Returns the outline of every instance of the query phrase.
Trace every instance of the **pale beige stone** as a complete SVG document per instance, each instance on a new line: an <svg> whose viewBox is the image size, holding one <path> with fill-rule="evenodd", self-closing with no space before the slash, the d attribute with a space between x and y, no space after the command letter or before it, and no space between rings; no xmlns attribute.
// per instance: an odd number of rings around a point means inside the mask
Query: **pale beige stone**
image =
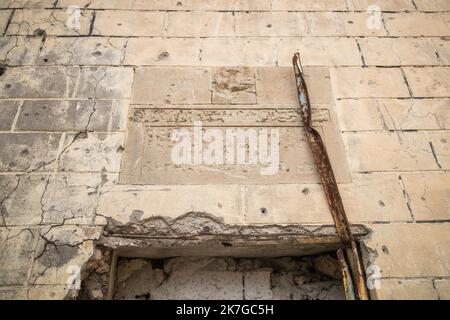
<svg viewBox="0 0 450 320"><path fill-rule="evenodd" d="M168 103L175 104L191 104L198 103L203 104L211 102L211 96L212 74L211 69L205 68L159 67L146 67L137 69L134 83L132 103L137 104L164 104Z"/></svg>
<svg viewBox="0 0 450 320"><path fill-rule="evenodd" d="M276 68L269 67L265 68L257 68L256 79L257 97L258 103L281 104L298 105L299 103L297 90L295 82L295 76L292 68L286 67L282 67ZM315 67L306 67L304 70L304 75L308 88L309 97L312 104L332 104L334 100L331 88L330 77L327 68Z"/></svg>
<svg viewBox="0 0 450 320"><path fill-rule="evenodd" d="M124 64L129 65L170 65L172 66L183 65L193 66L200 65L201 39L173 38L132 38L128 40Z"/></svg>
<svg viewBox="0 0 450 320"><path fill-rule="evenodd" d="M450 280L446 279L440 279L434 281L438 295L440 300L450 300Z"/></svg>
<svg viewBox="0 0 450 320"><path fill-rule="evenodd" d="M212 103L217 104L256 104L256 87L255 74L253 69L245 67L233 68L215 68L213 71L213 80Z"/></svg>
<svg viewBox="0 0 450 320"><path fill-rule="evenodd" d="M450 102L446 99L420 99L416 100L394 99L346 99L344 100L338 100L336 108L339 119L340 129L344 131L386 130L417 130L450 129Z"/></svg>
<svg viewBox="0 0 450 320"><path fill-rule="evenodd" d="M361 56L358 50L357 44L354 39L346 38L313 37L299 38L280 38L278 45L278 66L292 66L292 60L295 52L300 52L301 56L301 61L303 66L362 66Z"/></svg>
<svg viewBox="0 0 450 320"><path fill-rule="evenodd" d="M443 37L441 38L432 38L431 41L439 57L439 59L443 65L450 65L450 40L448 40L448 38Z"/></svg>
<svg viewBox="0 0 450 320"><path fill-rule="evenodd" d="M165 32L165 26L166 14L165 12L137 11L98 11L96 15L93 34L97 35L124 36L164 36Z"/></svg>
<svg viewBox="0 0 450 320"><path fill-rule="evenodd" d="M277 59L276 49L277 39L273 38L255 38L227 39L207 38L203 40L202 47L202 65L209 66L275 66Z"/></svg>
<svg viewBox="0 0 450 320"><path fill-rule="evenodd" d="M373 263L381 269L382 278L399 277L405 278L410 277L448 277L450 272L450 237L448 236L450 232L450 224L405 224L379 224L370 226L373 232L371 238L365 242L374 257Z"/></svg>
<svg viewBox="0 0 450 320"><path fill-rule="evenodd" d="M0 33L3 34L6 30L6 26L7 28L8 21L11 16L12 12L11 10L3 10L1 11L0 12ZM0 5L1 7L1 3Z"/></svg>
<svg viewBox="0 0 450 320"><path fill-rule="evenodd" d="M264 36L303 36L307 34L307 26L304 14L300 12L275 12L271 13L267 12L241 12L236 14L236 35L241 37Z"/></svg>
<svg viewBox="0 0 450 320"><path fill-rule="evenodd" d="M248 223L257 224L285 224L298 223L313 224L317 223L322 224L333 224L332 216L329 210L323 189L320 184L281 184L277 185L257 185L245 187L245 215Z"/></svg>
<svg viewBox="0 0 450 320"><path fill-rule="evenodd" d="M41 39L37 38L15 37L4 37L0 39L0 60L3 64L15 66L18 65L33 65L35 61L38 54L41 42Z"/></svg>
<svg viewBox="0 0 450 320"><path fill-rule="evenodd" d="M435 170L439 168L433 157L429 144L429 138L422 132L405 132L401 133L389 132L348 132L343 134L344 142L351 171L363 172L370 171L388 171L411 170Z"/></svg>
<svg viewBox="0 0 450 320"><path fill-rule="evenodd" d="M448 172L434 173L430 172L428 173L402 173L401 175L404 186L413 215L417 221L444 220L450 220L450 175Z"/></svg>
<svg viewBox="0 0 450 320"><path fill-rule="evenodd" d="M409 97L409 92L400 69L362 68L351 67L347 68L330 68L331 79L335 95L335 98L355 98L378 97Z"/></svg>
<svg viewBox="0 0 450 320"><path fill-rule="evenodd" d="M227 185L213 186L209 185L198 185L178 186L174 185L156 186L139 186L111 185L106 191L101 193L99 204L97 211L98 214L113 218L120 222L125 223L129 222L134 213L141 213L141 220L155 216L171 217L174 218L190 212L205 212L224 219L224 223L245 223L245 218L242 211L242 205L241 187L237 186Z"/></svg>
<svg viewBox="0 0 450 320"><path fill-rule="evenodd" d="M59 0L57 4L57 8L67 8L74 5L78 6L82 8L97 9L133 9L133 4L136 0Z"/></svg>
<svg viewBox="0 0 450 320"><path fill-rule="evenodd" d="M45 187L48 182L48 176L44 175L27 175L23 176L19 175L0 175L0 185L1 187L0 194L4 200L2 206L2 213L6 226L17 225L15 226L26 225L36 225L40 223L42 219L42 213L40 199L45 190ZM4 226L3 219L1 225Z"/></svg>
<svg viewBox="0 0 450 320"><path fill-rule="evenodd" d="M309 12L305 14L308 27L308 35L313 36L382 36L387 35L381 20L379 24L370 24L369 18L371 17L370 13L362 12Z"/></svg>
<svg viewBox="0 0 450 320"><path fill-rule="evenodd" d="M450 11L450 5L449 1L445 0L414 0L415 3L417 7L420 11L432 11L430 12L437 11Z"/></svg>
<svg viewBox="0 0 450 320"><path fill-rule="evenodd" d="M124 144L124 133L90 133L86 136L80 135L76 140L74 134L68 134L65 141L63 152L59 159L59 170L69 172L99 172L103 170L111 172L119 172Z"/></svg>
<svg viewBox="0 0 450 320"><path fill-rule="evenodd" d="M445 17L445 14L439 13L410 13L406 14L400 13L383 13L386 28L390 36L446 36L450 35L450 29Z"/></svg>
<svg viewBox="0 0 450 320"><path fill-rule="evenodd" d="M364 10L362 11L369 10L369 6L375 6L379 7L381 11L416 11L412 1L408 0L348 0L348 5L350 10Z"/></svg>
<svg viewBox="0 0 450 320"><path fill-rule="evenodd" d="M46 65L120 65L124 53L126 40L115 38L53 38L47 39L44 46L39 54L39 64Z"/></svg>
<svg viewBox="0 0 450 320"><path fill-rule="evenodd" d="M16 10L10 25L7 31L7 35L42 35L44 32L46 36L55 35L62 35L66 36L71 35L75 36L80 35L88 35L90 28L92 16L92 11L81 11L80 18L80 29L70 27L70 20L72 12L67 12L63 10L44 10L40 9L32 10L25 9L23 10Z"/></svg>
<svg viewBox="0 0 450 320"><path fill-rule="evenodd" d="M172 37L231 37L235 36L234 23L235 19L233 14L230 12L200 12L168 12L167 36Z"/></svg>
<svg viewBox="0 0 450 320"><path fill-rule="evenodd" d="M440 63L436 55L434 47L429 39L417 38L366 38L358 40L361 46L362 51L366 64L370 66L384 66L431 65L439 65Z"/></svg>
<svg viewBox="0 0 450 320"><path fill-rule="evenodd" d="M346 11L347 9L346 0L304 0L300 1L294 0L272 0L272 9L279 11L328 11Z"/></svg>
<svg viewBox="0 0 450 320"><path fill-rule="evenodd" d="M450 67L437 67L435 68L403 68L410 88L414 97L450 97Z"/></svg>
<svg viewBox="0 0 450 320"><path fill-rule="evenodd" d="M446 170L450 169L450 131L445 131L435 132L431 131L426 133L429 140L430 148L433 154L436 163L440 169Z"/></svg>
<svg viewBox="0 0 450 320"><path fill-rule="evenodd" d="M203 0L168 0L170 1L164 0L157 0L153 1L143 0L135 0L133 5L133 9L142 10L197 10L201 9Z"/></svg>
<svg viewBox="0 0 450 320"><path fill-rule="evenodd" d="M381 279L381 288L372 293L375 299L382 300L437 300L438 296L436 291L433 286L432 280L426 279Z"/></svg>
<svg viewBox="0 0 450 320"><path fill-rule="evenodd" d="M131 97L134 72L133 68L129 67L109 67L102 66L98 67L82 67L79 75L77 89L72 98L86 98L109 99L127 99Z"/></svg>
<svg viewBox="0 0 450 320"><path fill-rule="evenodd" d="M0 257L0 285L5 286L24 285L26 282L30 263L33 258L33 251L35 239L37 236L36 229L24 229L15 227L9 230L4 245L5 246L3 253Z"/></svg>
<svg viewBox="0 0 450 320"><path fill-rule="evenodd" d="M271 0L206 0L208 1L203 0L202 7L203 10L209 10L232 11L271 11Z"/></svg>
<svg viewBox="0 0 450 320"><path fill-rule="evenodd" d="M356 174L352 176L352 182L348 184L342 184L339 186L349 221L352 223L376 222L411 221L411 216L405 201L400 180L396 174Z"/></svg>
<svg viewBox="0 0 450 320"><path fill-rule="evenodd" d="M34 1L26 0L6 0L1 3L0 4L0 8L52 8L55 1L51 0L32 0Z"/></svg>
<svg viewBox="0 0 450 320"><path fill-rule="evenodd" d="M4 131L8 131L11 130L21 102L8 100L4 100L0 101L0 130Z"/></svg>

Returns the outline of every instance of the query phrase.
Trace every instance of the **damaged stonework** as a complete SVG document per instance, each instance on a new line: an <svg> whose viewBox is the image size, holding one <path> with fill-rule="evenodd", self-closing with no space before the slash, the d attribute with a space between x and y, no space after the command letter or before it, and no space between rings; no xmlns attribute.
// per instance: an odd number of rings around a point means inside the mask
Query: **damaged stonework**
<svg viewBox="0 0 450 320"><path fill-rule="evenodd" d="M338 266L337 259L329 255L314 257L295 257L250 259L189 257L185 258L172 258L161 260L139 259L122 259L118 260L116 289L114 299L140 300L181 299L206 300L210 299L263 300L341 300L345 299L340 273L331 276L321 272L317 269L325 259Z"/></svg>
<svg viewBox="0 0 450 320"><path fill-rule="evenodd" d="M170 257L189 257L195 260L195 256L210 257L210 260L227 261L228 257L243 258L262 258L267 259L280 257L314 255L329 252L334 252L342 246L334 226L292 225L274 225L254 226L232 225L225 224L222 219L206 213L191 212L176 218L168 218L157 216L142 220L137 216L130 222L123 224L111 218L107 219L108 223L104 227L102 234L95 242L96 246L91 256L84 265L81 271L82 290L76 296L80 299L103 299L112 298L115 282L122 280L119 269L116 273L116 257L163 259ZM312 265L317 271L330 277L340 279L340 271L333 259L325 258L317 258ZM324 298L321 291L333 290L342 285L338 282L319 284L316 292L315 285L306 291L311 290L311 296L297 288L292 296L296 299L307 298L319 299ZM368 235L368 229L359 225L355 225L351 228L355 237L359 238ZM165 293L169 299L170 292L161 293L160 298L164 298ZM68 297L74 297L74 293L69 293Z"/></svg>

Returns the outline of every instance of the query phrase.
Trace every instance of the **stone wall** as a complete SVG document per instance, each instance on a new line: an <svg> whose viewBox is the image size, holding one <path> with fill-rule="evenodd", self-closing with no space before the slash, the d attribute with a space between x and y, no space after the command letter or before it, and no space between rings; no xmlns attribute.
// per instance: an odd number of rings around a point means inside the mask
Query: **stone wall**
<svg viewBox="0 0 450 320"><path fill-rule="evenodd" d="M193 211L210 213L228 223L244 225L287 224L333 224L321 186L312 180L236 183L143 185L118 184L124 156L128 151L130 136L128 114L132 115L137 105L157 105L171 92L169 79L188 74L188 70L220 70L203 92L192 96L192 90L203 83L198 76L191 85L182 85L175 95L191 108L199 104L223 104L232 110L239 103L278 110L282 104L297 106L287 93L295 91L294 79L280 82L279 74L290 69L292 54L299 49L304 66L326 69L331 87L327 89L319 82L317 98L327 98L336 113L345 161L338 162L348 167L348 180L339 184L350 223L365 223L373 232L365 243L367 268L373 263L382 273L381 287L373 292L373 298L450 298L450 184L449 114L450 6L447 0L262 0L181 0L177 1L111 0L7 0L0 3L0 190L1 225L0 230L0 298L64 298L67 294L67 267L85 265L109 217L121 223L160 215L174 218ZM245 77L237 85L246 84L238 95L221 85L227 67L258 67L270 81L263 87ZM78 15L71 5L80 5L79 26L72 23ZM147 77L149 69L159 76L152 84ZM374 3L382 12L365 12ZM173 98L172 108L181 102ZM374 16L380 24L372 24Z"/></svg>

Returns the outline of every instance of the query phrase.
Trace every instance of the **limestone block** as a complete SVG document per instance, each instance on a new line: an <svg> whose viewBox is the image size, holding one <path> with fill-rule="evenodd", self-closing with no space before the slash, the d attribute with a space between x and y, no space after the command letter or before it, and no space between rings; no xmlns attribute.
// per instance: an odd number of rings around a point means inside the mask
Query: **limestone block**
<svg viewBox="0 0 450 320"><path fill-rule="evenodd" d="M151 11L109 11L97 11L93 31L93 35L112 36L152 36L156 37L165 35L165 24L166 14L165 12Z"/></svg>
<svg viewBox="0 0 450 320"><path fill-rule="evenodd" d="M16 10L10 25L7 31L7 35L42 35L44 34L48 36L71 36L87 35L89 34L93 11L81 11L79 17L80 17L80 21L79 25L71 25L73 11L55 10L47 10L37 9L33 10L25 9L22 10Z"/></svg>
<svg viewBox="0 0 450 320"><path fill-rule="evenodd" d="M14 101L13 101L4 100L0 101L0 130L8 131L11 129L20 104L20 102Z"/></svg>
<svg viewBox="0 0 450 320"><path fill-rule="evenodd" d="M133 95L132 104L164 104L168 103L175 104L188 104L199 103L203 104L211 102L211 93L212 73L210 69L204 68L151 67L137 68L133 89Z"/></svg>
<svg viewBox="0 0 450 320"><path fill-rule="evenodd" d="M103 170L111 172L119 172L121 160L124 147L124 133L90 133L86 135L80 135L75 139L75 134L68 134L65 139L63 152L60 158L59 167L60 171L73 172L99 172Z"/></svg>
<svg viewBox="0 0 450 320"><path fill-rule="evenodd" d="M362 68L351 67L347 68L330 68L331 80L336 98L351 98L384 97L409 97L409 93L400 69Z"/></svg>
<svg viewBox="0 0 450 320"><path fill-rule="evenodd" d="M7 172L40 171L47 171L55 168L61 138L61 134L51 133L0 133L0 150L2 150L0 157L0 172Z"/></svg>
<svg viewBox="0 0 450 320"><path fill-rule="evenodd" d="M450 94L450 68L446 67L439 67L435 68L404 68L405 75L408 80L408 83L414 97L448 97Z"/></svg>
<svg viewBox="0 0 450 320"><path fill-rule="evenodd" d="M217 104L256 104L256 87L254 70L247 67L242 67L236 68L217 68L213 69L213 80L212 103Z"/></svg>
<svg viewBox="0 0 450 320"><path fill-rule="evenodd" d="M235 22L234 14L230 12L207 12L203 11L197 12L176 12L168 12L167 37L235 37L234 21Z"/></svg>
<svg viewBox="0 0 450 320"><path fill-rule="evenodd" d="M201 39L177 38L130 38L128 42L124 64L131 65L168 65L172 66L181 65L186 65L193 66L200 65Z"/></svg>
<svg viewBox="0 0 450 320"><path fill-rule="evenodd" d="M390 36L446 36L450 35L450 30L444 14L440 13L416 13L412 12L407 14L401 13L383 13L386 28Z"/></svg>
<svg viewBox="0 0 450 320"><path fill-rule="evenodd" d="M430 173L402 173L401 175L412 212L416 220L420 221L439 220L446 220L450 219L450 174L445 172L439 173L440 172Z"/></svg>
<svg viewBox="0 0 450 320"><path fill-rule="evenodd" d="M433 287L432 281L427 279L382 279L381 284L381 288L378 290L376 290L375 297L380 300L437 300L438 296L436 291Z"/></svg>
<svg viewBox="0 0 450 320"><path fill-rule="evenodd" d="M0 61L4 64L12 66L25 65L34 65L36 59L38 54L41 42L41 39L33 37L34 38L22 37L4 37L0 39Z"/></svg>
<svg viewBox="0 0 450 320"><path fill-rule="evenodd" d="M369 6L378 6L381 11L386 11L390 12L397 11L416 11L412 1L406 0L349 0L348 5L350 10L361 10L363 11L368 10Z"/></svg>
<svg viewBox="0 0 450 320"><path fill-rule="evenodd" d="M110 38L51 38L46 40L45 44L39 55L38 64L43 65L119 65L124 54L126 39Z"/></svg>

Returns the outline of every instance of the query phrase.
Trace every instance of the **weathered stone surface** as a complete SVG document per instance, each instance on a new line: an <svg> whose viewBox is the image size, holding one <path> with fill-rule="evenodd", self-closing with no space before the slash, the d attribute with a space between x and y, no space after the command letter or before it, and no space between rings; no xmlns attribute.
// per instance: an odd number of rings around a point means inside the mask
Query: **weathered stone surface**
<svg viewBox="0 0 450 320"><path fill-rule="evenodd" d="M402 72L398 69L363 68L334 68L330 69L331 80L336 98L351 98L384 97L409 97L408 89L402 75Z"/></svg>
<svg viewBox="0 0 450 320"><path fill-rule="evenodd" d="M343 135L344 143L346 147L349 164L352 171L387 171L410 170L435 170L440 169L433 156L429 142L429 138L422 132L362 132L352 133L348 132Z"/></svg>
<svg viewBox="0 0 450 320"><path fill-rule="evenodd" d="M165 22L166 14L163 12L139 11L98 11L96 14L95 22L92 34L106 36L164 36L165 32Z"/></svg>
<svg viewBox="0 0 450 320"><path fill-rule="evenodd" d="M386 28L390 36L449 36L450 32L445 14L439 13L410 13L406 14L390 13L383 14ZM417 21L421 21L421 23L417 23Z"/></svg>
<svg viewBox="0 0 450 320"><path fill-rule="evenodd" d="M2 204L1 210L2 212L2 221L1 225L5 226L14 225L36 225L40 223L42 219L42 211L41 198L44 193L49 177L42 175L26 175L22 176L8 175L0 175L1 194Z"/></svg>
<svg viewBox="0 0 450 320"><path fill-rule="evenodd" d="M438 293L439 298L442 300L450 300L450 281L447 279L443 279L439 280L436 280L434 281L436 289Z"/></svg>
<svg viewBox="0 0 450 320"><path fill-rule="evenodd" d="M77 90L73 98L86 98L109 99L117 99L130 98L132 89L134 71L132 68L114 67L105 67L86 67L81 69L81 73L78 82Z"/></svg>
<svg viewBox="0 0 450 320"><path fill-rule="evenodd" d="M59 169L68 172L99 172L103 170L110 172L119 172L121 160L124 147L124 133L88 133L90 134L78 136L76 139L74 134L68 134L65 139L63 152L60 158Z"/></svg>
<svg viewBox="0 0 450 320"><path fill-rule="evenodd" d="M292 59L295 52L300 52L301 54L303 66L361 66L362 64L361 56L358 50L357 44L355 40L350 38L313 37L298 38L280 38L278 45L278 65L281 66L292 67Z"/></svg>
<svg viewBox="0 0 450 320"><path fill-rule="evenodd" d="M202 68L196 68L156 67L149 67L145 68L137 68L133 89L133 104L191 104L198 103L203 104L211 102L211 93L212 73L210 69Z"/></svg>
<svg viewBox="0 0 450 320"><path fill-rule="evenodd" d="M41 201L42 207L42 223L47 224L91 224L94 220L94 214L98 201L99 190L102 184L106 183L107 175L97 173L93 174L89 173L87 174L59 174L51 176ZM60 199L64 199L63 203Z"/></svg>
<svg viewBox="0 0 450 320"><path fill-rule="evenodd" d="M3 64L12 66L23 65L33 65L37 57L41 42L41 39L32 37L4 37L0 39L0 62Z"/></svg>
<svg viewBox="0 0 450 320"><path fill-rule="evenodd" d="M52 8L55 1L51 0L36 0L32 1L28 0L5 0L0 4L0 8Z"/></svg>
<svg viewBox="0 0 450 320"><path fill-rule="evenodd" d="M449 265L450 261L449 257L450 253L449 239L450 224L380 224L369 226L373 230L372 237L365 242L371 253L372 253L373 263L381 269L382 278L400 277L404 278L413 277L448 277L450 270Z"/></svg>
<svg viewBox="0 0 450 320"><path fill-rule="evenodd" d="M213 69L212 103L217 104L255 104L257 99L256 96L256 86L254 70L247 67L241 67L239 68L217 68Z"/></svg>
<svg viewBox="0 0 450 320"><path fill-rule="evenodd" d="M14 101L13 101L4 100L0 101L0 130L3 130L8 131L12 128L15 117L17 113L20 102Z"/></svg>
<svg viewBox="0 0 450 320"><path fill-rule="evenodd" d="M450 68L446 67L439 67L435 68L404 68L405 75L408 80L408 83L414 97L446 97L450 96Z"/></svg>
<svg viewBox="0 0 450 320"><path fill-rule="evenodd" d="M236 35L240 37L274 36L303 36L307 34L308 27L303 13L295 12L271 12L273 13L265 12L242 12L236 14Z"/></svg>
<svg viewBox="0 0 450 320"><path fill-rule="evenodd" d="M256 79L257 97L258 103L269 104L287 104L297 106L299 103L297 89L295 83L295 77L292 68L285 67L275 68L268 67L266 68L258 68L256 72ZM330 77L327 68L313 67L306 67L304 71L305 73L305 80L308 87L308 91L311 103L316 104L330 104L334 101L331 88Z"/></svg>
<svg viewBox="0 0 450 320"><path fill-rule="evenodd" d="M370 66L401 66L416 65L420 66L425 65L439 65L440 63L432 43L429 39L417 38L368 38L358 40L361 46L362 51L366 64Z"/></svg>
<svg viewBox="0 0 450 320"><path fill-rule="evenodd" d="M413 215L417 221L444 220L450 220L450 174L447 172L437 173L402 173L401 176L409 205Z"/></svg>
<svg viewBox="0 0 450 320"><path fill-rule="evenodd" d="M305 13L308 29L307 34L311 36L383 36L387 35L381 20L376 24L372 25L368 23L369 19L371 16L369 12L311 12L309 13Z"/></svg>
<svg viewBox="0 0 450 320"><path fill-rule="evenodd" d="M435 289L434 289L432 281L428 279L382 279L381 284L381 288L378 290L376 290L375 297L381 300L438 300L438 295Z"/></svg>
<svg viewBox="0 0 450 320"><path fill-rule="evenodd" d="M448 1L444 0L431 0L433 1L425 0L416 0L413 2L415 2L419 10L424 11L432 11L430 12L437 11L449 11L450 9L450 5Z"/></svg>
<svg viewBox="0 0 450 320"><path fill-rule="evenodd" d="M304 1L288 0L272 0L272 9L279 11L286 11L290 10L295 11L343 11L347 10L346 0L308 0Z"/></svg>
<svg viewBox="0 0 450 320"><path fill-rule="evenodd" d="M66 98L71 97L75 89L76 80L79 74L80 69L75 67L63 68L58 67L44 68L39 68L7 68L1 77L2 81L0 88L0 98Z"/></svg>
<svg viewBox="0 0 450 320"><path fill-rule="evenodd" d="M38 64L45 65L120 65L124 54L126 39L110 38L67 38L53 38L47 39L44 46L39 55Z"/></svg>
<svg viewBox="0 0 450 320"><path fill-rule="evenodd" d="M406 0L350 0L346 2L348 3L349 10L361 10L363 11L368 10L369 6L377 6L383 11L390 11L388 12L397 11L416 11L412 1Z"/></svg>
<svg viewBox="0 0 450 320"><path fill-rule="evenodd" d="M348 99L337 101L336 109L339 119L340 129L345 131L384 130L441 130L450 129L450 122L449 101L446 99L417 99L412 100L386 99Z"/></svg>
<svg viewBox="0 0 450 320"><path fill-rule="evenodd" d="M79 16L80 20L79 25L75 24L71 24L73 12L60 10L44 10L40 9L32 10L25 9L23 10L15 10L13 18L7 31L7 35L40 35L55 36L62 35L66 36L71 35L75 36L82 35L88 35L89 33L92 17L92 11L81 11Z"/></svg>
<svg viewBox="0 0 450 320"><path fill-rule="evenodd" d="M70 100L28 100L23 102L21 109L15 128L16 131L85 131L83 130L107 131L109 126L112 108L114 101Z"/></svg>
<svg viewBox="0 0 450 320"><path fill-rule="evenodd" d="M450 42L447 38L444 37L436 39L436 38L431 39L432 42L436 51L436 53L439 57L439 59L443 65L450 65Z"/></svg>
<svg viewBox="0 0 450 320"><path fill-rule="evenodd" d="M217 186L196 185L184 186L137 186L115 185L117 180L111 180L111 184L101 194L97 213L114 219L125 224L134 218L140 220L146 219L153 216L176 217L180 216L189 212L206 212L218 217L223 217L226 223L244 223L245 221L242 211L241 188L238 186L227 185ZM173 201L174 197L178 200Z"/></svg>
<svg viewBox="0 0 450 320"><path fill-rule="evenodd" d="M203 40L202 51L202 64L206 66L276 66L277 56L276 49L277 39L273 38L244 38L232 39L228 38L224 39L212 38L207 38Z"/></svg>
<svg viewBox="0 0 450 320"><path fill-rule="evenodd" d="M235 37L234 21L235 22L234 14L230 12L203 12L168 12L167 33L168 38L169 37Z"/></svg>
<svg viewBox="0 0 450 320"><path fill-rule="evenodd" d="M243 282L244 280L244 300L270 300L273 298L273 294L271 290L271 278L272 270L267 270L265 271L261 271L245 272Z"/></svg>
<svg viewBox="0 0 450 320"><path fill-rule="evenodd" d="M11 17L12 11L13 10L3 10L1 11L0 12L0 32L2 35L6 32L6 28L8 23L9 18ZM0 6L2 5L1 3Z"/></svg>
<svg viewBox="0 0 450 320"><path fill-rule="evenodd" d="M128 41L124 63L128 65L184 65L195 66L200 65L201 39L173 38L131 38Z"/></svg>
<svg viewBox="0 0 450 320"><path fill-rule="evenodd" d="M427 136L429 140L430 149L431 149L433 157L439 169L444 170L448 170L450 167L450 136L449 131L442 131L440 132L427 132Z"/></svg>
<svg viewBox="0 0 450 320"><path fill-rule="evenodd" d="M397 174L353 174L352 184L341 184L340 189L346 211L348 218L351 223L357 223L378 222L411 221L411 216L405 199L403 195L403 190L401 181Z"/></svg>
<svg viewBox="0 0 450 320"><path fill-rule="evenodd" d="M0 150L2 150L0 157L0 172L7 172L40 171L47 171L55 168L61 138L61 134L35 133L0 133Z"/></svg>
<svg viewBox="0 0 450 320"><path fill-rule="evenodd" d="M321 184L279 184L277 185L257 185L245 187L245 194L246 222L253 224L286 224L290 223L307 224L312 223L327 224L332 223L332 218ZM287 195L293 195L288 197Z"/></svg>
<svg viewBox="0 0 450 320"><path fill-rule="evenodd" d="M14 228L9 231L5 244L4 242L5 248L1 257L0 258L0 266L1 270L0 275L0 285L3 286L22 285L26 283L27 277L28 269L34 253L33 248L37 230L31 229Z"/></svg>

